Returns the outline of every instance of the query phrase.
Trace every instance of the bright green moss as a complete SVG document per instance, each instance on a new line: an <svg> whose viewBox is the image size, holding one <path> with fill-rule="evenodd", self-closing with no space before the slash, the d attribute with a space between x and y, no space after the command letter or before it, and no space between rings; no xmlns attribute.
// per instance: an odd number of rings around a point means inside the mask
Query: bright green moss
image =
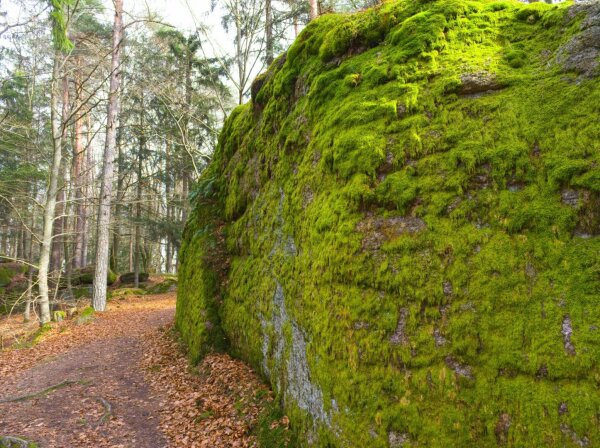
<svg viewBox="0 0 600 448"><path fill-rule="evenodd" d="M513 1L399 0L356 15L328 15L310 23L282 59L273 64L253 94L254 102L236 109L227 120L212 163L198 185L195 211L188 223L183 245L176 322L193 359L226 344L270 379L303 445L345 447L429 446L592 446L599 443L600 327L599 279L600 167L600 88L599 79L564 70L557 56L580 29L584 14L570 14L570 5L522 4Z"/></svg>

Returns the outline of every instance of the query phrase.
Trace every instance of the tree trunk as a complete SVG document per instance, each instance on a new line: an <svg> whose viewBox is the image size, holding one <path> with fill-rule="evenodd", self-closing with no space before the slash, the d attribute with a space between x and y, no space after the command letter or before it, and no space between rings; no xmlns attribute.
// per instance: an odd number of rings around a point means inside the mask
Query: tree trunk
<svg viewBox="0 0 600 448"><path fill-rule="evenodd" d="M236 54L238 69L239 84L238 87L238 103L240 106L243 102L243 97L245 85L245 75L243 54L242 45L242 26L240 17L239 4L239 0L235 0L235 9L236 39Z"/></svg>
<svg viewBox="0 0 600 448"><path fill-rule="evenodd" d="M273 17L271 0L265 0L265 31L266 53L265 60L266 58L266 64L269 65L273 62L274 56L273 28Z"/></svg>
<svg viewBox="0 0 600 448"><path fill-rule="evenodd" d="M171 180L169 160L170 155L169 150L169 142L165 140L165 185L166 207L166 212L167 222L171 225ZM166 264L165 269L167 273L171 272L172 261L171 242L171 232L167 233L166 250Z"/></svg>
<svg viewBox="0 0 600 448"><path fill-rule="evenodd" d="M61 167L62 153L62 135L59 115L58 110L57 84L60 76L60 54L57 50L54 59L51 92L51 117L53 148L53 156L43 216L43 228L40 255L38 280L39 282L40 306L40 323L43 325L50 321L49 291L48 284L48 272L52 242L52 237L56 205L56 199L58 187L58 179Z"/></svg>
<svg viewBox="0 0 600 448"><path fill-rule="evenodd" d="M309 0L309 14L310 20L317 18L319 14L318 9L318 0Z"/></svg>
<svg viewBox="0 0 600 448"><path fill-rule="evenodd" d="M30 229L32 233L28 241L28 246L27 250L28 254L27 257L29 264L27 274L27 280L26 303L24 313L24 321L28 323L31 319L31 307L33 300L33 278L34 270L31 265L33 262L33 247L35 223L36 218L35 217L36 207L33 207L32 209L30 225ZM35 191L35 186L31 189Z"/></svg>
<svg viewBox="0 0 600 448"><path fill-rule="evenodd" d="M139 145L138 151L137 172L136 205L135 239L134 281L135 288L139 288L140 261L141 241L141 216L142 186L142 171L145 146L144 125L144 102L143 91L141 97L140 118Z"/></svg>
<svg viewBox="0 0 600 448"><path fill-rule="evenodd" d="M64 184L58 188L56 202L55 221L53 229L52 250L50 268L51 272L61 270L62 267L65 232L65 197ZM65 153L67 138L67 123L69 112L69 92L68 77L65 75L62 80L62 123L61 150ZM65 179L65 165L61 163L61 169L59 179Z"/></svg>
<svg viewBox="0 0 600 448"><path fill-rule="evenodd" d="M117 120L119 112L120 59L121 47L121 42L123 38L123 23L122 19L123 7L123 0L114 0L115 12L112 46L112 56L109 97L107 111L107 124L106 137L103 160L103 166L100 197L99 202L95 268L92 305L96 311L104 311L106 307L106 296L108 263L109 245L109 231L112 191L114 155L116 143L117 127Z"/></svg>
<svg viewBox="0 0 600 448"><path fill-rule="evenodd" d="M122 213L122 201L124 197L123 187L124 179L123 153L122 149L120 132L119 130L117 137L117 185L115 209L115 221L117 224L113 231L113 242L111 250L110 265L111 269L115 272L119 272L118 259L120 247L121 234L120 227L120 220Z"/></svg>
<svg viewBox="0 0 600 448"><path fill-rule="evenodd" d="M92 151L90 150L92 138L91 116L88 112L87 119L87 131L86 148L87 146L86 155L85 168L86 170L84 190L84 203L83 214L84 212L83 233L84 237L82 241L83 245L81 257L81 266L84 267L88 265L88 259L89 243L92 239L88 233L91 228L89 216L90 218L92 208L90 199L93 195L94 187L94 163Z"/></svg>
<svg viewBox="0 0 600 448"><path fill-rule="evenodd" d="M72 180L74 187L75 208L74 225L74 243L72 267L76 269L84 267L83 262L83 249L85 236L85 215L84 192L85 154L83 144L82 132L83 126L83 118L81 112L77 112L74 125L73 148L72 171ZM78 70L76 75L75 82L76 101L75 108L79 108L81 101L81 83L80 79L81 75Z"/></svg>

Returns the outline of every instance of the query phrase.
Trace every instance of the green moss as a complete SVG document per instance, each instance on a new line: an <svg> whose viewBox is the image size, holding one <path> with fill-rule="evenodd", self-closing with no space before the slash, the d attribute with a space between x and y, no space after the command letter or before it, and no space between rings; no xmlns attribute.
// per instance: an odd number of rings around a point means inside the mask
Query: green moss
<svg viewBox="0 0 600 448"><path fill-rule="evenodd" d="M4 287L9 286L12 280L12 279L16 273L13 269L2 267L0 264L0 287Z"/></svg>
<svg viewBox="0 0 600 448"><path fill-rule="evenodd" d="M130 296L140 296L146 294L150 292L144 289L140 288L119 288L108 292L108 299L113 299L124 298Z"/></svg>
<svg viewBox="0 0 600 448"><path fill-rule="evenodd" d="M93 284L94 276L95 274L94 267L87 267L73 273L72 282L74 285L85 284L89 285ZM116 282L118 276L113 272L109 269L107 273L107 285L111 285Z"/></svg>
<svg viewBox="0 0 600 448"><path fill-rule="evenodd" d="M599 280L600 129L595 118L600 114L600 80L566 72L557 60L580 27L582 16L569 13L570 5L522 4L513 1L399 0L356 15L325 16L310 23L289 50L284 63L273 64L253 95L260 103L238 107L227 120L212 162L196 188L195 210L187 224L182 251L176 323L193 359L226 345L267 377L279 395L301 446L390 446L405 438L414 446L576 446L587 438L591 447L599 442L600 317Z"/></svg>
<svg viewBox="0 0 600 448"><path fill-rule="evenodd" d="M167 278L163 281L147 289L146 294L162 294L170 291L177 287L177 277L173 278Z"/></svg>
<svg viewBox="0 0 600 448"><path fill-rule="evenodd" d="M86 324L94 319L95 311L95 309L91 306L89 306L85 308L78 314L76 321L77 324L80 325Z"/></svg>

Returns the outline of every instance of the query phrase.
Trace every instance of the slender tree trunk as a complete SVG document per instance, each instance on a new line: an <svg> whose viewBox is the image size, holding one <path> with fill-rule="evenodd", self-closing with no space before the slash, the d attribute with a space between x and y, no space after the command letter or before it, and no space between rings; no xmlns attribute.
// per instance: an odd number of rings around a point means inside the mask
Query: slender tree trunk
<svg viewBox="0 0 600 448"><path fill-rule="evenodd" d="M123 187L124 179L123 154L120 135L121 133L119 130L117 137L117 185L115 209L115 221L117 224L113 231L113 243L111 248L110 267L115 272L119 272L118 258L120 247L121 234L120 229L120 221L122 213L122 203L124 196Z"/></svg>
<svg viewBox="0 0 600 448"><path fill-rule="evenodd" d="M34 270L32 266L30 265L27 272L27 282L26 303L24 313L24 321L28 323L31 319L31 308L33 300L33 278ZM32 233L29 238L27 252L28 250L28 261L31 265L33 262L33 248L34 234ZM33 232L35 227L35 216L36 208L35 205L32 209L31 217L30 226L31 231ZM35 186L31 189L35 192Z"/></svg>
<svg viewBox="0 0 600 448"><path fill-rule="evenodd" d="M135 288L139 288L140 261L141 249L141 212L142 190L142 176L143 160L145 147L144 124L144 99L142 91L140 113L140 123L139 146L138 150L137 173L136 204L135 240L134 280L135 284Z"/></svg>
<svg viewBox="0 0 600 448"><path fill-rule="evenodd" d="M65 227L65 197L64 185L61 185L57 192L56 205L56 209L55 213L56 217L53 229L52 250L50 268L50 272L61 270L63 258L64 239ZM66 122L68 118L69 110L69 94L68 77L65 75L62 80L62 130L61 143L64 156L67 139L67 127ZM61 163L61 171L59 179L64 179L66 167Z"/></svg>
<svg viewBox="0 0 600 448"><path fill-rule="evenodd" d="M293 19L294 37L297 38L298 36L299 29L298 20L298 16L296 15L294 15Z"/></svg>
<svg viewBox="0 0 600 448"><path fill-rule="evenodd" d="M106 307L106 296L108 265L110 212L111 208L114 156L117 132L117 122L119 110L120 60L123 32L123 23L122 19L123 7L123 0L114 0L115 10L112 49L112 56L109 97L107 112L107 127L103 161L103 169L99 202L97 236L94 283L92 304L95 310L104 311Z"/></svg>
<svg viewBox="0 0 600 448"><path fill-rule="evenodd" d="M60 64L61 62L60 51L55 51L51 91L51 116L53 147L53 156L47 192L43 218L43 228L40 255L38 280L39 282L40 306L40 323L43 325L50 321L49 291L48 284L48 272L52 242L53 227L56 207L56 199L58 187L58 179L61 167L62 153L62 134L61 130L60 117L58 113L58 101L57 92L60 75Z"/></svg>
<svg viewBox="0 0 600 448"><path fill-rule="evenodd" d="M85 213L84 194L85 154L83 144L82 132L83 126L83 118L80 111L75 118L73 142L72 179L74 186L75 207L74 226L74 249L72 267L76 269L82 268L83 250L85 236ZM75 108L79 108L81 101L81 75L78 69L75 79L75 84L76 100Z"/></svg>
<svg viewBox="0 0 600 448"><path fill-rule="evenodd" d="M166 213L167 221L171 224L171 188L170 161L169 145L168 141L165 141L165 185L166 207ZM166 264L165 269L167 273L171 272L172 261L171 242L171 232L167 233L166 250Z"/></svg>
<svg viewBox="0 0 600 448"><path fill-rule="evenodd" d="M237 61L239 82L238 89L238 103L240 106L243 102L243 97L245 86L245 71L243 54L242 45L242 27L239 8L239 0L235 0L235 8L234 15L235 13L236 35L236 55Z"/></svg>
<svg viewBox="0 0 600 448"><path fill-rule="evenodd" d="M319 14L318 9L318 0L309 0L309 14L310 20L317 18Z"/></svg>
<svg viewBox="0 0 600 448"><path fill-rule="evenodd" d="M134 264L133 259L134 241L133 236L133 232L130 232L129 249L129 267L128 272L132 272L134 268L133 267Z"/></svg>
<svg viewBox="0 0 600 448"><path fill-rule="evenodd" d="M83 233L84 237L82 241L83 245L80 265L83 267L87 266L88 262L88 257L89 241L92 239L88 233L91 227L90 224L90 211L92 208L90 202L90 198L92 197L94 188L94 163L92 151L89 149L91 144L92 139L91 114L88 113L87 118L87 137L86 141L87 147L85 162L85 170L86 174L84 177L85 180L84 191L83 224Z"/></svg>
<svg viewBox="0 0 600 448"><path fill-rule="evenodd" d="M266 52L265 54L266 64L269 65L273 62L274 56L273 28L273 16L271 0L265 0L265 34Z"/></svg>

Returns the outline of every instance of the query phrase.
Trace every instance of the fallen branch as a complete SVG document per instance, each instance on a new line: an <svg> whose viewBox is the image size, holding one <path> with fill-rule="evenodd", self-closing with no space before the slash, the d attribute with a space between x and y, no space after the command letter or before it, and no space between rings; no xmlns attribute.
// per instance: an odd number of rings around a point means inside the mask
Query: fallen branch
<svg viewBox="0 0 600 448"><path fill-rule="evenodd" d="M106 400L102 398L97 398L98 401L102 404L104 408L104 412L98 422L98 426L100 426L107 422L111 419L112 415L112 407L110 403Z"/></svg>
<svg viewBox="0 0 600 448"><path fill-rule="evenodd" d="M33 444L26 440L17 437L11 436L0 436L0 448L28 448Z"/></svg>
<svg viewBox="0 0 600 448"><path fill-rule="evenodd" d="M40 397L59 389L70 386L77 383L78 381L66 380L62 382L51 386L41 391L17 397L11 398L1 399L0 404L6 403L27 401L27 400Z"/></svg>

